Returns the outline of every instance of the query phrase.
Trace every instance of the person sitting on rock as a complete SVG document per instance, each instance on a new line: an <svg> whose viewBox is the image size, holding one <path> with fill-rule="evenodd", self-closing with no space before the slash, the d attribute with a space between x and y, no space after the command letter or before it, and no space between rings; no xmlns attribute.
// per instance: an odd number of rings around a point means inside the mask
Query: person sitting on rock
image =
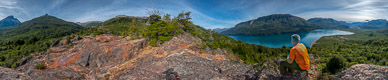
<svg viewBox="0 0 388 80"><path fill-rule="evenodd" d="M291 72L294 70L301 70L303 71L309 68L310 66L309 58L307 49L306 48L303 43L299 43L300 41L300 36L297 34L293 34L291 37L291 43L292 43L294 47L290 50L290 54L287 56L287 60L286 61L282 61L281 60L279 69L282 76L289 75L291 75Z"/></svg>

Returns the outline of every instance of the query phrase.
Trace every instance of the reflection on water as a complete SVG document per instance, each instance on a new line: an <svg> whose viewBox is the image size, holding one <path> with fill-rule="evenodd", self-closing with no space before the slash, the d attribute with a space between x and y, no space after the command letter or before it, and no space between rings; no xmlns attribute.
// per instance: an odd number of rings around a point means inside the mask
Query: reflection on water
<svg viewBox="0 0 388 80"><path fill-rule="evenodd" d="M287 33L283 34L265 35L227 35L237 40L240 40L246 42L246 43L255 44L261 45L274 48L280 48L284 45L289 47L293 46L292 45L290 41L291 37L290 36L295 33ZM342 35L349 35L354 34L354 33L346 31L335 30L331 29L318 29L313 31L307 32L296 33L301 36L301 43L303 43L308 47L316 40L323 36Z"/></svg>

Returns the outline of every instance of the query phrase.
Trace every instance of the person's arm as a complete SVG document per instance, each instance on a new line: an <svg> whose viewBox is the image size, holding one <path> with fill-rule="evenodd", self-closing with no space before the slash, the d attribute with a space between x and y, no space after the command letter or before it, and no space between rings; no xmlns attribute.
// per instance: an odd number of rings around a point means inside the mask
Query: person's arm
<svg viewBox="0 0 388 80"><path fill-rule="evenodd" d="M287 61L289 64L293 63L294 60L296 56L296 52L295 49L291 49L290 52L290 53L287 57Z"/></svg>
<svg viewBox="0 0 388 80"><path fill-rule="evenodd" d="M287 62L290 64L292 64L294 60L295 59L287 59Z"/></svg>

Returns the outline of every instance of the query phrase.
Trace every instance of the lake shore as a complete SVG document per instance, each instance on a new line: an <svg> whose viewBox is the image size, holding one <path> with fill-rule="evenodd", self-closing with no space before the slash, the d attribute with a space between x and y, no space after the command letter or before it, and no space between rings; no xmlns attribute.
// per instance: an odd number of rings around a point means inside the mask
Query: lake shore
<svg viewBox="0 0 388 80"><path fill-rule="evenodd" d="M320 37L316 40L315 40L311 43L310 48L312 48L314 44L316 44L317 41L324 37L330 37L328 36L323 36L321 37ZM346 36L344 35L330 35L333 36ZM341 31L346 31L348 30L338 30ZM351 35L355 34L353 31L352 33L354 34L348 34ZM351 32L351 31L347 31L349 32ZM337 30L339 29L334 29Z"/></svg>

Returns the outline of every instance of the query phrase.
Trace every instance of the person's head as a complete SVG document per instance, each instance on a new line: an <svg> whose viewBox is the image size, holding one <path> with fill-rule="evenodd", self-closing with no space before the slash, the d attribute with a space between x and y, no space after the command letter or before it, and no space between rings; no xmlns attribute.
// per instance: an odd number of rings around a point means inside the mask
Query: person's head
<svg viewBox="0 0 388 80"><path fill-rule="evenodd" d="M294 46L298 44L300 41L300 36L297 34L293 34L291 37L291 42Z"/></svg>

